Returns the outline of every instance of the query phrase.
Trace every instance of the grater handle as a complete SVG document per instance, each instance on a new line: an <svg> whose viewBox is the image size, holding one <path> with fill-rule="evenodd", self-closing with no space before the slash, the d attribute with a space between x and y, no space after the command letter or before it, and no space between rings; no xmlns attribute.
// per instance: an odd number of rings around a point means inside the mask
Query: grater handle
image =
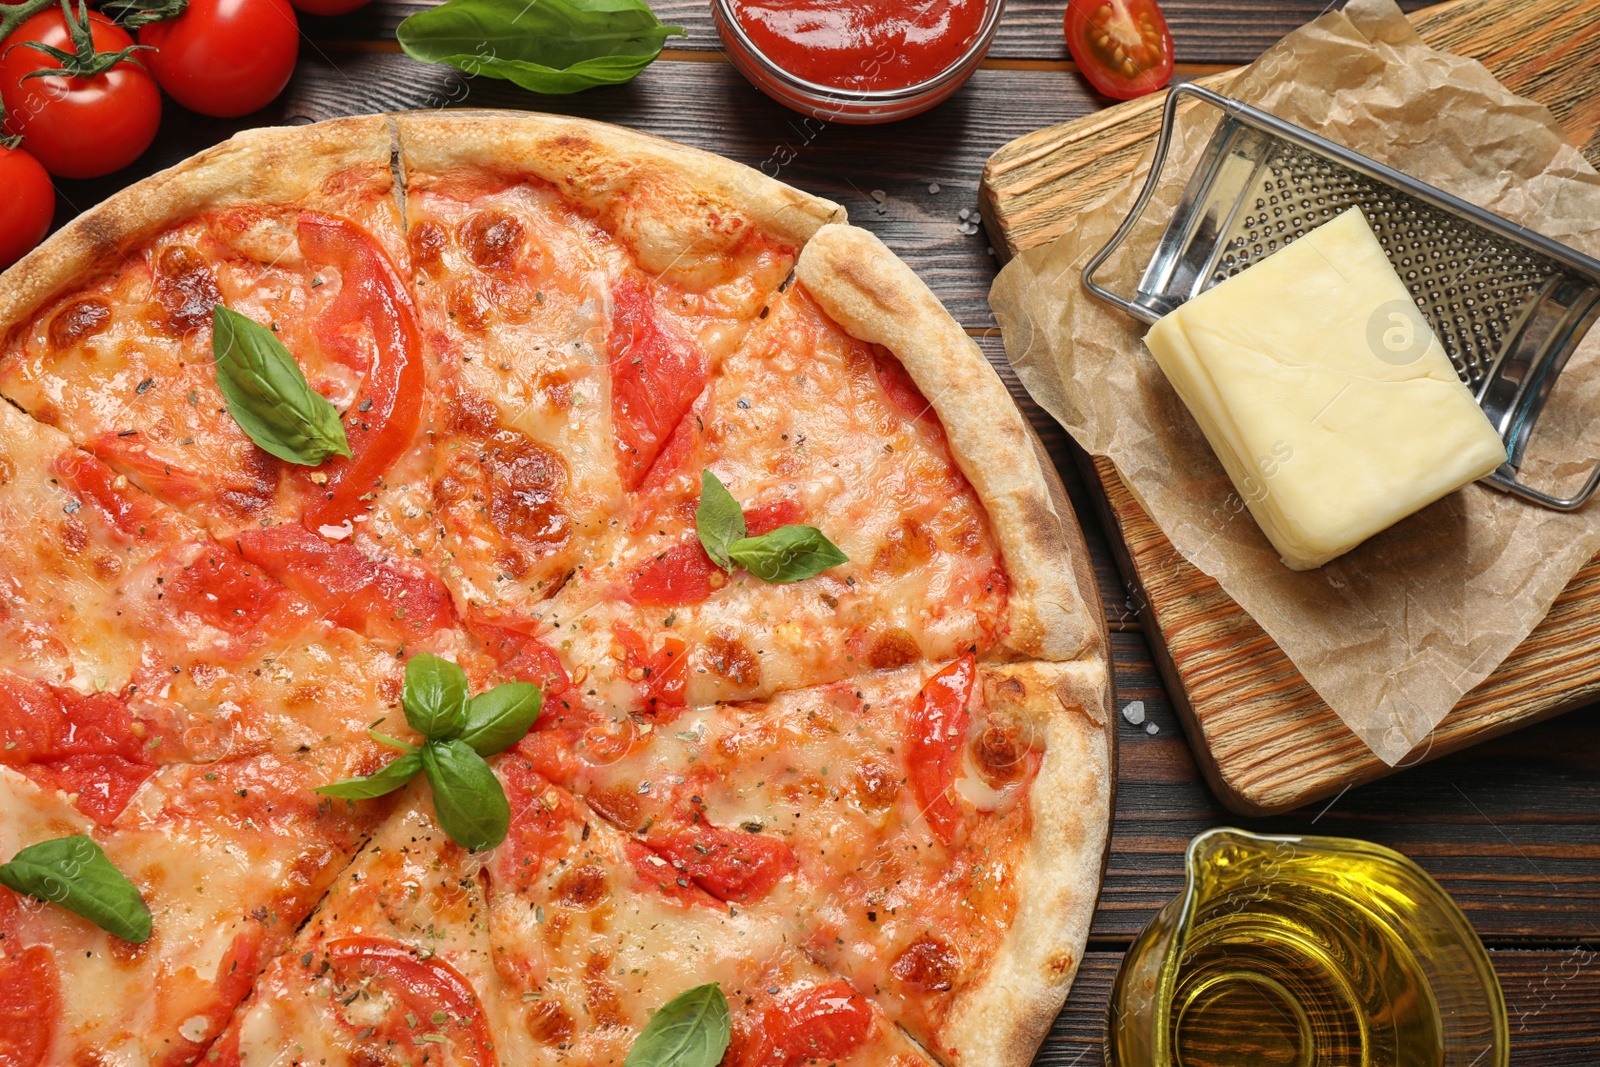
<svg viewBox="0 0 1600 1067"><path fill-rule="evenodd" d="M1105 246L1087 263L1082 273L1083 286L1094 296L1121 309L1128 314L1152 326L1159 318L1151 311L1106 289L1095 282L1094 274L1129 235L1142 216L1158 185L1174 127L1180 95L1200 95L1225 99L1186 83L1170 89L1163 109L1162 123L1146 180L1131 210Z"/></svg>
<svg viewBox="0 0 1600 1067"><path fill-rule="evenodd" d="M1583 506L1600 486L1600 464L1595 467L1585 483L1575 495L1565 498L1555 497L1527 485L1517 480L1515 469L1508 462L1479 481L1486 486L1553 510L1568 512L1574 511Z"/></svg>

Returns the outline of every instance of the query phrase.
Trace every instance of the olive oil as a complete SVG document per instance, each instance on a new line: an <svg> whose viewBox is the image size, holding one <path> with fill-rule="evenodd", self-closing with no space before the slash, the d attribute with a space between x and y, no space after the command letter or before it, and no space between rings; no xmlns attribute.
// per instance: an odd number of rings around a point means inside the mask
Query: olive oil
<svg viewBox="0 0 1600 1067"><path fill-rule="evenodd" d="M1269 838L1222 829L1202 835L1190 846L1188 892L1162 912L1130 950L1113 992L1106 1062L1128 1067L1497 1067L1508 1062L1504 1007L1491 965L1465 918L1432 879L1398 854L1367 843L1328 838Z"/></svg>

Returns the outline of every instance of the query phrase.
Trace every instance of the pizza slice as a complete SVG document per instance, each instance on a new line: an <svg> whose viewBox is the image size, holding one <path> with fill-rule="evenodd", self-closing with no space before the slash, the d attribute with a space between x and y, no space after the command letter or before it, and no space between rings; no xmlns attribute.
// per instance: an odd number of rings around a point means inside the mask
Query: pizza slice
<svg viewBox="0 0 1600 1067"><path fill-rule="evenodd" d="M150 939L132 945L62 907L0 887L0 999L0 1046L21 1066L87 1062L183 1067L196 1062L248 992L258 971L281 950L385 811L381 804L358 808L317 796L311 789L325 781L375 770L373 745L347 744L294 753L231 759L205 765L169 764L155 768L110 822L90 816L66 793L8 766L0 766L0 856L9 859L24 846L86 834L140 891L152 914Z"/></svg>
<svg viewBox="0 0 1600 1067"><path fill-rule="evenodd" d="M645 478L717 362L733 350L792 268L801 243L841 209L714 157L620 129L554 117L459 112L397 117L417 307L443 402L433 453L433 507L441 535L435 559L469 630L491 626L534 634L533 614L589 557Z"/></svg>
<svg viewBox="0 0 1600 1067"><path fill-rule="evenodd" d="M741 917L679 876L664 859L612 827L570 794L544 780L517 756L506 756L497 765L512 803L512 826L506 842L492 853L471 854L448 841L432 824L423 795L415 790L340 881L290 950L274 961L207 1061L222 1064L278 1063L288 1051L294 1061L332 1065L384 1063L499 1064L621 1064L652 1012L685 990L716 982L730 1006L732 1044L724 1063L765 1067L821 1060L847 1066L874 1064L913 1067L930 1063L861 995L772 931Z"/></svg>
<svg viewBox="0 0 1600 1067"><path fill-rule="evenodd" d="M365 738L365 728L400 696L400 670L393 657L319 618L316 609L240 557L52 429L0 404L0 520L9 529L33 529L36 536L0 538L0 731L6 742L0 762L79 794L80 807L107 824L156 766L298 750Z"/></svg>
<svg viewBox="0 0 1600 1067"><path fill-rule="evenodd" d="M721 700L756 699L877 669L951 658L970 647L991 658L1069 659L1097 643L1097 622L1082 605L1088 564L1066 536L1066 503L1052 496L1027 425L979 352L915 277L871 236L850 227L828 226L808 243L797 265L798 283L770 302L766 319L720 364L604 545L539 612L540 638L589 670L587 685L608 703L653 712ZM707 471L743 506L743 531L753 538L791 524L816 527L849 558L808 579L784 583L764 581L747 567L719 568L701 543L697 514Z"/></svg>
<svg viewBox="0 0 1600 1067"><path fill-rule="evenodd" d="M590 808L668 862L673 874L769 926L849 981L946 1063L1025 1063L1060 1005L1083 951L1103 853L1111 789L1105 677L1090 664L979 664L970 653L949 664L910 666L753 702L687 708L668 724L612 716L580 705L555 711L515 750L536 769L585 797Z"/></svg>
<svg viewBox="0 0 1600 1067"><path fill-rule="evenodd" d="M405 264L408 255L390 168L391 138L386 121L376 115L297 130L253 130L153 178L66 228L61 239L11 272L0 318L15 321L0 351L0 393L110 466L118 475L198 522L313 602L330 618L392 644L423 641L450 622L448 595L418 558L432 547L430 455L417 438L431 415L425 368ZM220 303L271 329L316 391L338 409L351 454L313 467L284 462L258 447L232 417L216 379L212 310Z"/></svg>

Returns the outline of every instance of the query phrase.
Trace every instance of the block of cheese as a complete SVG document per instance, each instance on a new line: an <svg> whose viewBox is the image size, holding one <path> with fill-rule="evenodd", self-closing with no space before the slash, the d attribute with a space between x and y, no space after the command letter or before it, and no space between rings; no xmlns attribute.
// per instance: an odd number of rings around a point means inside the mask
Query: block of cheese
<svg viewBox="0 0 1600 1067"><path fill-rule="evenodd" d="M1182 305L1156 323L1145 338L1148 347L1200 426L1256 520L1287 566L1298 571L1318 567L1428 504L1491 471L1507 459L1502 441L1455 372L1359 209L1352 209Z"/></svg>

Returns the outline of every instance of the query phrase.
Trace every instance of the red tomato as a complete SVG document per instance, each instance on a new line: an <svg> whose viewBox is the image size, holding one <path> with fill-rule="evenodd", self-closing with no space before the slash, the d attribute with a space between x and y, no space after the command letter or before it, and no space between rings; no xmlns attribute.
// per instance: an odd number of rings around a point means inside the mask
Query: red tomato
<svg viewBox="0 0 1600 1067"><path fill-rule="evenodd" d="M0 188L7 190L7 194L0 202L0 270L18 260L40 242L47 233L52 222L55 205L54 191L44 167L31 155L20 148L7 148L0 144Z"/></svg>
<svg viewBox="0 0 1600 1067"><path fill-rule="evenodd" d="M293 72L298 50L299 30L294 10L286 0L190 0L185 12L174 19L148 24L138 30L139 41L158 50L138 54L162 88L181 105L202 114L220 117L242 116L262 108L282 91Z"/></svg>
<svg viewBox="0 0 1600 1067"><path fill-rule="evenodd" d="M1064 33L1072 56L1093 86L1103 94L1118 99L1132 99L1155 91L1169 82L1174 69L1174 45L1168 25L1156 0L1070 0L1064 16Z"/></svg>
<svg viewBox="0 0 1600 1067"><path fill-rule="evenodd" d="M571 682L556 652L535 637L512 627L490 623L470 615L466 621L467 629L496 661L505 675L510 678L539 685L544 692L547 708L554 696L567 690Z"/></svg>
<svg viewBox="0 0 1600 1067"><path fill-rule="evenodd" d="M247 996L266 961L262 950L266 937L261 927L253 926L236 936L219 962L214 982L200 994L202 1000L192 1005L192 1014L185 1014L183 1025L164 1053L155 1059L153 1067L187 1067L200 1062L215 1064L222 1057L199 1059L212 1043L212 1035L220 1031L233 1015L235 1009ZM157 997L170 1004L175 997L158 980ZM236 1054L237 1033L230 1038ZM198 1037L192 1039L184 1035L190 1032L198 1033Z"/></svg>
<svg viewBox="0 0 1600 1067"><path fill-rule="evenodd" d="M117 537L128 543L152 539L164 533L166 524L155 500L132 487L124 477L119 489L115 472L94 457L75 449L70 449L58 455L51 465L52 471L77 499L90 509L86 514L98 515Z"/></svg>
<svg viewBox="0 0 1600 1067"><path fill-rule="evenodd" d="M312 268L339 270L342 287L315 326L318 338L326 353L366 375L366 381L344 423L353 458L336 457L316 469L327 476L326 484L318 487L304 468L297 468L317 498L305 511L304 522L310 528L339 524L363 511L363 497L372 492L411 441L420 421L424 376L419 336L406 288L391 263L369 235L345 220L312 212L301 213L298 226L300 248ZM369 352L368 338L375 343Z"/></svg>
<svg viewBox="0 0 1600 1067"><path fill-rule="evenodd" d="M103 825L111 825L155 766L145 740L136 735L133 719L124 700L107 692L88 696L0 670L0 764L12 766L41 784L75 795L76 807Z"/></svg>
<svg viewBox="0 0 1600 1067"><path fill-rule="evenodd" d="M371 559L349 542L330 542L299 525L279 525L274 527L246 529L235 536L243 557L318 607L333 622L371 638L399 642L424 638L453 623L452 601L444 585L428 573Z"/></svg>
<svg viewBox="0 0 1600 1067"><path fill-rule="evenodd" d="M815 988L767 1009L756 1032L745 1046L740 1049L735 1060L739 1067L792 1067L810 1061L827 1062L847 1058L872 1035L874 1017L868 1002L845 981L835 981Z"/></svg>
<svg viewBox="0 0 1600 1067"><path fill-rule="evenodd" d="M783 841L770 835L729 829L705 822L702 816L701 821L679 820L674 825L653 827L647 838L648 845L672 861L674 867L718 899L746 903L761 899L788 873L795 869L797 861L792 849Z"/></svg>
<svg viewBox="0 0 1600 1067"><path fill-rule="evenodd" d="M622 622L612 626L617 643L624 649L624 661L630 675L636 670L642 675L637 683L644 701L645 711L660 720L670 721L685 704L689 654L687 642L671 633L663 635L660 649L647 651L644 639L639 633Z"/></svg>
<svg viewBox="0 0 1600 1067"><path fill-rule="evenodd" d="M349 13L365 6L371 0L294 0L294 7L303 13L324 16L331 16Z"/></svg>
<svg viewBox="0 0 1600 1067"><path fill-rule="evenodd" d="M699 541L695 539L683 541L637 566L628 576L628 593L634 603L643 606L673 607L695 604L706 600L716 588L725 583L726 577L707 555Z"/></svg>
<svg viewBox="0 0 1600 1067"><path fill-rule="evenodd" d="M27 19L5 41L0 60L0 97L6 108L5 130L25 137L28 151L52 174L70 178L96 177L124 168L140 156L153 140L160 122L160 92L149 72L129 59L90 79L56 74L26 79L33 70L56 71L62 68L60 61L23 44L33 41L72 53L74 46L62 9L49 9ZM88 16L95 51L115 53L134 44L127 32L93 11Z"/></svg>
<svg viewBox="0 0 1600 1067"><path fill-rule="evenodd" d="M450 965L437 957L421 960L411 948L388 939L371 936L355 936L329 941L325 948L334 979L333 988L336 1002L352 991L374 993L371 999L363 997L363 1013L386 1000L391 1006L387 1018L374 1029L367 1015L351 1028L366 1031L376 1040L415 1062L429 1046L416 1040L430 1034L442 1034L452 1047L457 1062L478 1067L494 1067L497 1063L492 1036L479 999L472 985ZM444 1012L445 1022L434 1023L435 1012ZM419 1022L415 1028L408 1024L408 1013Z"/></svg>
<svg viewBox="0 0 1600 1067"><path fill-rule="evenodd" d="M624 844L625 856L642 882L650 886L675 903L685 906L697 904L718 907L717 902L693 885L686 876L674 868L671 862L637 840L629 839Z"/></svg>
<svg viewBox="0 0 1600 1067"><path fill-rule="evenodd" d="M10 949L0 956L0 1067L42 1067L47 1061L47 1055L61 1011L58 973L52 952L45 946L37 945L22 950ZM0 894L9 894L10 890L0 889Z"/></svg>
<svg viewBox="0 0 1600 1067"><path fill-rule="evenodd" d="M705 385L709 369L705 355L694 342L672 336L657 322L655 304L646 286L630 275L618 281L612 292L613 312L607 344L612 387L613 434L624 486L630 491L640 486L674 429Z"/></svg>
<svg viewBox="0 0 1600 1067"><path fill-rule="evenodd" d="M953 784L960 770L970 716L968 710L976 678L975 659L968 653L932 677L918 695L910 717L908 756L912 782L920 807L935 833L946 845L951 844L961 819L960 809L953 796Z"/></svg>

